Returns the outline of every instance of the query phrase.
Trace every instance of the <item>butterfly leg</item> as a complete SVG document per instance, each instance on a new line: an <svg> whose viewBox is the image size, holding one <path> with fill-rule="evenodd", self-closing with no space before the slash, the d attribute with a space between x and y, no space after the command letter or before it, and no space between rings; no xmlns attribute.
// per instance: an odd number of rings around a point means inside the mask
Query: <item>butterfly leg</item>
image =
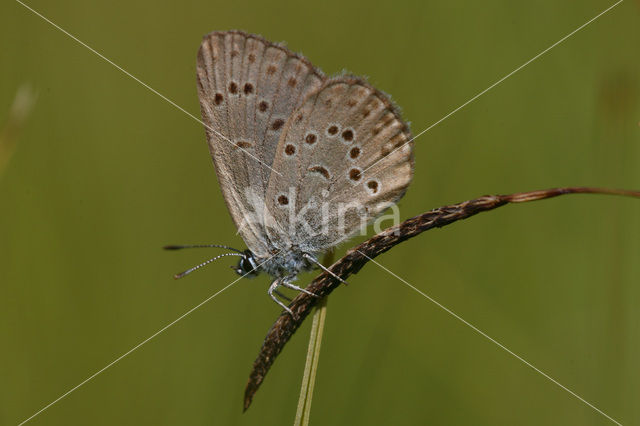
<svg viewBox="0 0 640 426"><path fill-rule="evenodd" d="M268 293L271 298L286 311L293 317L294 315L290 308L286 306L283 302L278 299L275 294L281 295L280 294L277 290L278 285L282 284L283 279L281 278L276 278L271 284L268 290Z"/></svg>
<svg viewBox="0 0 640 426"><path fill-rule="evenodd" d="M291 303L292 299L278 291L276 288L273 292L281 299L283 299Z"/></svg>
<svg viewBox="0 0 640 426"><path fill-rule="evenodd" d="M314 297L321 297L314 293L307 290L303 288L297 286L291 283L291 281L293 277L285 277L280 284L284 287L299 291L307 294Z"/></svg>
<svg viewBox="0 0 640 426"><path fill-rule="evenodd" d="M304 253L303 256L304 257L308 260L316 265L326 272L328 273L341 282L346 285L348 285L348 283L343 279L335 274L327 268L320 262L308 253Z"/></svg>

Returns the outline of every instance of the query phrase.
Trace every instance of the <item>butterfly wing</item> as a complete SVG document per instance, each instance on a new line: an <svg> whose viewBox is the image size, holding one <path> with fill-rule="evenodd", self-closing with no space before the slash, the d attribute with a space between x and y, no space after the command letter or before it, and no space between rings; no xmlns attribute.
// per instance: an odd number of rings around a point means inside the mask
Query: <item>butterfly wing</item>
<svg viewBox="0 0 640 426"><path fill-rule="evenodd" d="M197 79L202 118L204 123L210 151L224 198L233 220L249 249L258 257L267 256L270 246L262 221L266 188L274 169L272 165L280 135L288 118L310 93L320 87L325 79L324 75L303 57L292 52L280 45L269 42L260 37L239 31L212 32L204 37L197 56Z"/></svg>
<svg viewBox="0 0 640 426"><path fill-rule="evenodd" d="M274 216L272 222L280 225L270 237L280 245L295 244L304 251L316 253L334 246L356 232L403 196L413 176L413 143L408 127L387 97L361 79L350 77L338 77L327 81L319 90L308 97L300 108L291 115L280 138L273 165L282 175L271 174L266 197L268 213Z"/></svg>

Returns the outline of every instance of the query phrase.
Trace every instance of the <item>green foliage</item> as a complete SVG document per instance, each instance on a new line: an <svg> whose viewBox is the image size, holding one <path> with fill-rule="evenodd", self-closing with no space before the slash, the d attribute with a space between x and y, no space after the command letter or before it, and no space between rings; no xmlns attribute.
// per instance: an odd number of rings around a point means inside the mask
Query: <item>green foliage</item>
<svg viewBox="0 0 640 426"><path fill-rule="evenodd" d="M225 261L175 282L171 275L206 258L203 252L168 253L160 250L165 244L211 242L242 246L220 194L201 125L13 1L0 3L0 112L3 125L18 87L28 81L39 96L0 180L0 424L17 424L236 278ZM510 1L304 2L248 0L244 2L116 0L109 2L31 0L27 3L198 117L194 59L202 35L212 30L238 28L283 41L331 75L347 68L393 96L415 135L607 7L607 2ZM625 424L640 424L640 308L640 202L618 197L577 196L498 210L406 242L376 260ZM417 139L415 179L399 207L403 220L435 207L479 196L569 185L588 185L637 189L640 185L640 101L638 2L627 1ZM369 265L331 295L331 310L313 402L313 423L317 425L514 424L602 424L603 418L373 265ZM297 402L311 321L298 332L279 357L250 409L242 415L242 394L250 367L269 326L280 312L267 296L267 277L241 281L55 405L36 419L42 425L290 425ZM304 286L313 276L308 274L296 283Z"/></svg>

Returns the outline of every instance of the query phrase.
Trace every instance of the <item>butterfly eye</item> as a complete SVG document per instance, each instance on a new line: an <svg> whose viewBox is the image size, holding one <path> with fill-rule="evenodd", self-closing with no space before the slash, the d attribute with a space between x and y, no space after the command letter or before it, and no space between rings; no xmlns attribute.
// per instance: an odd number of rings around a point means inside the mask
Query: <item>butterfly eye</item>
<svg viewBox="0 0 640 426"><path fill-rule="evenodd" d="M235 270L237 274L242 276L246 275L248 277L252 277L258 274L258 272L256 269L257 266L252 252L248 250L243 252L243 256L240 259Z"/></svg>

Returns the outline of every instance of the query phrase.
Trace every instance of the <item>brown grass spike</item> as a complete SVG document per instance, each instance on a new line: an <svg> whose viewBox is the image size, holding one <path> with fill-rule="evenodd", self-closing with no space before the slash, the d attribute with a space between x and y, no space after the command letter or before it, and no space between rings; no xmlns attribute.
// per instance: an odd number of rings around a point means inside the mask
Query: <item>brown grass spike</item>
<svg viewBox="0 0 640 426"><path fill-rule="evenodd" d="M343 279L358 272L369 260L389 250L396 245L429 229L443 227L485 211L489 211L507 204L528 202L550 198L568 194L602 194L627 196L640 198L640 191L585 187L566 187L504 195L484 196L457 204L440 207L409 219L398 225L387 229L348 251L344 256L329 268L332 272ZM285 312L277 319L268 332L258 356L254 362L245 391L244 402L244 410L248 409L254 396L279 353L320 299L301 293L290 303L289 307L295 315L295 319ZM339 281L324 271L305 288L323 298L340 285Z"/></svg>

